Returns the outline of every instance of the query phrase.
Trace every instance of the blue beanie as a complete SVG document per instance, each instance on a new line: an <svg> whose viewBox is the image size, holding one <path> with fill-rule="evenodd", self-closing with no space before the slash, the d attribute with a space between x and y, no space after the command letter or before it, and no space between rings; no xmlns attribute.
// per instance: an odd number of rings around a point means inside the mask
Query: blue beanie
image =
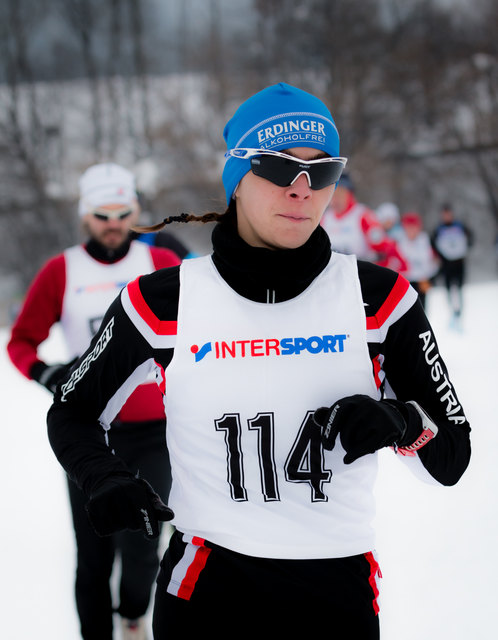
<svg viewBox="0 0 498 640"><path fill-rule="evenodd" d="M284 83L279 83L263 90L252 96L241 105L226 125L223 134L229 151L236 148L250 148L279 150L300 146L316 148L335 158L339 155L339 135L333 119L328 109L322 101L307 92ZM250 160L235 158L229 156L226 161L222 177L228 204L237 185L245 174L251 169Z"/></svg>

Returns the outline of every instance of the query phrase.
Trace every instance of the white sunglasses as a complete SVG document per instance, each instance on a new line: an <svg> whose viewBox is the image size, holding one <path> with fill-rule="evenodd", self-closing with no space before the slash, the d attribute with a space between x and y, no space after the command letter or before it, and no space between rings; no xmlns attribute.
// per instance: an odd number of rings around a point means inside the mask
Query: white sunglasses
<svg viewBox="0 0 498 640"><path fill-rule="evenodd" d="M266 179L279 186L283 187L291 185L304 173L307 177L310 188L314 190L319 190L337 182L341 175L347 162L347 158L341 157L325 157L312 160L305 160L278 151L250 148L237 148L229 150L224 154L226 158L232 157L250 161L252 173Z"/></svg>

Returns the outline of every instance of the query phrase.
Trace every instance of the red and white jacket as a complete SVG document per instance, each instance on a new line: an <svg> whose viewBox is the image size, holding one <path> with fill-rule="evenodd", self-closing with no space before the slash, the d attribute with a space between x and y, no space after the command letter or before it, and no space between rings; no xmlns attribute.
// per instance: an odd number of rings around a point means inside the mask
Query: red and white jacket
<svg viewBox="0 0 498 640"><path fill-rule="evenodd" d="M48 338L52 325L60 322L65 341L67 360L71 360L84 352L99 328L105 312L112 301L127 283L142 274L150 273L158 269L180 264L180 260L172 251L161 248L151 247L142 242L132 241L126 254L112 262L101 262L88 253L85 245L77 245L48 260L37 274L28 290L21 310L13 325L7 349L11 361L24 376L31 380L33 366L42 361L38 354L38 347ZM161 396L155 381L143 384L135 390L120 411L119 418L122 422L142 422L164 418L164 409Z"/></svg>
<svg viewBox="0 0 498 640"><path fill-rule="evenodd" d="M331 205L325 212L322 219L322 225L329 235L333 251L346 254L354 254L358 259L366 260L404 274L407 269L407 263L395 241L388 236L372 210L357 201L353 194L349 194L347 205L342 211L336 211Z"/></svg>

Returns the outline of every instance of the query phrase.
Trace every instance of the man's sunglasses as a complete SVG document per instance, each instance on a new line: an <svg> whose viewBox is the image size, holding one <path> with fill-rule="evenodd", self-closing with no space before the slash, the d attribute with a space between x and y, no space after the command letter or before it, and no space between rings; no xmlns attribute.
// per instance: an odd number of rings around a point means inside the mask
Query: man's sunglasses
<svg viewBox="0 0 498 640"><path fill-rule="evenodd" d="M347 162L347 158L339 157L325 157L313 160L305 160L280 152L262 149L242 148L236 148L226 152L225 156L243 159L250 159L252 173L267 180L278 186L284 187L292 185L303 172L307 176L309 187L314 190L319 190L336 183L339 179Z"/></svg>
<svg viewBox="0 0 498 640"><path fill-rule="evenodd" d="M112 219L124 220L132 214L133 210L129 208L129 210L114 212L111 210L102 211L104 210L97 210L93 212L93 216L97 219L103 221L108 221Z"/></svg>

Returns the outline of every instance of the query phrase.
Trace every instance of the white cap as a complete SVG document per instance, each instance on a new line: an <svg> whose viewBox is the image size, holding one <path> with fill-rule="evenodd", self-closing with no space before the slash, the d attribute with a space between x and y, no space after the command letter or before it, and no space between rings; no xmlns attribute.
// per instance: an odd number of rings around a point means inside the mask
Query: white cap
<svg viewBox="0 0 498 640"><path fill-rule="evenodd" d="M381 223L390 222L398 222L400 218L399 209L394 203L386 202L380 205L379 205L375 212L378 219Z"/></svg>
<svg viewBox="0 0 498 640"><path fill-rule="evenodd" d="M121 204L125 206L133 206L137 199L134 175L126 169L114 163L104 163L91 166L84 172L79 181L80 196L79 205L79 211L80 217L102 206L110 204Z"/></svg>

